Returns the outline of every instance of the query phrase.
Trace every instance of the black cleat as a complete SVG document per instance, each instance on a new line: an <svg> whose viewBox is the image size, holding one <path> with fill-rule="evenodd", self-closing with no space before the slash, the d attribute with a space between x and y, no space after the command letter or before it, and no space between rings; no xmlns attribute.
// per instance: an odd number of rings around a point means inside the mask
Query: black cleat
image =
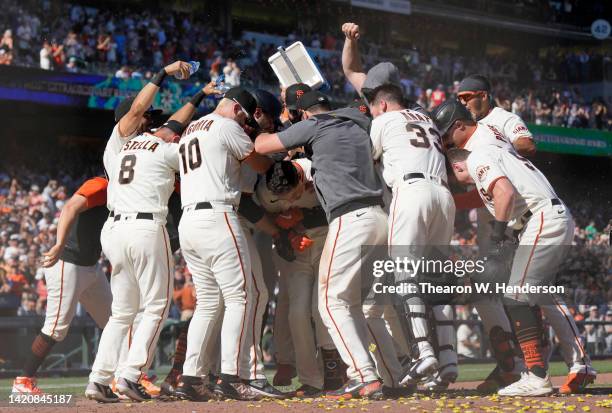
<svg viewBox="0 0 612 413"><path fill-rule="evenodd" d="M305 384L300 387L294 392L293 396L299 398L315 398L320 396L323 394L323 390L309 385Z"/></svg>
<svg viewBox="0 0 612 413"><path fill-rule="evenodd" d="M93 382L89 382L85 392L86 398L91 400L95 400L101 403L115 403L119 402L119 397L111 390L110 386L97 383Z"/></svg>
<svg viewBox="0 0 612 413"><path fill-rule="evenodd" d="M287 397L287 395L274 387L265 379L256 379L254 380L245 381L244 384L248 386L249 396L254 397L254 400L257 400L265 398L278 399L283 399Z"/></svg>
<svg viewBox="0 0 612 413"><path fill-rule="evenodd" d="M124 378L119 378L116 387L118 392L122 395L124 395L135 401L144 401L151 400L151 396L147 392L145 388L139 383L133 382Z"/></svg>
<svg viewBox="0 0 612 413"><path fill-rule="evenodd" d="M247 386L243 384L237 376L221 374L219 378L214 386L213 391L216 399L221 400L229 399L240 400L255 400L247 398L246 389Z"/></svg>
<svg viewBox="0 0 612 413"><path fill-rule="evenodd" d="M187 400L197 402L202 402L207 401L214 398L213 394L211 393L206 384L205 385L201 379L199 381L189 382L181 381L176 388L174 395L179 398L183 400Z"/></svg>

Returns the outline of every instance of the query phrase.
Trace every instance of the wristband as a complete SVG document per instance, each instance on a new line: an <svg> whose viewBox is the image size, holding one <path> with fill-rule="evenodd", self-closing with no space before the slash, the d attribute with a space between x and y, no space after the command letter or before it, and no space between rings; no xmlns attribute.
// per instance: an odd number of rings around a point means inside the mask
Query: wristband
<svg viewBox="0 0 612 413"><path fill-rule="evenodd" d="M493 224L493 232L491 236L491 239L496 240L496 241L503 240L505 236L505 232L508 224L507 222L495 220Z"/></svg>
<svg viewBox="0 0 612 413"><path fill-rule="evenodd" d="M202 90L197 93L191 98L190 103L194 105L197 108L202 101L205 97L206 96L204 92Z"/></svg>
<svg viewBox="0 0 612 413"><path fill-rule="evenodd" d="M164 68L163 68L155 74L151 79L150 82L154 84L159 87L161 87L161 85L167 75L167 74Z"/></svg>

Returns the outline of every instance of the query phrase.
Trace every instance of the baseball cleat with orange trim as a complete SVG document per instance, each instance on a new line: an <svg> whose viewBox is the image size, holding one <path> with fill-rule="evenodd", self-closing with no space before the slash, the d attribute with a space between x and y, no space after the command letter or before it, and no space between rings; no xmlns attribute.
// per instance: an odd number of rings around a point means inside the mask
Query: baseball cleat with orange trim
<svg viewBox="0 0 612 413"><path fill-rule="evenodd" d="M331 400L343 399L345 400L357 398L369 398L373 396L377 396L382 390L382 384L379 380L375 380L367 382L361 382L357 380L350 380L339 389L334 391L327 392L324 397Z"/></svg>
<svg viewBox="0 0 612 413"><path fill-rule="evenodd" d="M160 395L161 391L160 387L155 384L154 383L156 376L150 377L146 375L144 375L140 382L143 388L144 387L146 391L152 398L156 398Z"/></svg>
<svg viewBox="0 0 612 413"><path fill-rule="evenodd" d="M33 377L29 377L21 376L15 378L13 384L12 389L12 393L41 395L45 393L37 386L37 380Z"/></svg>
<svg viewBox="0 0 612 413"><path fill-rule="evenodd" d="M585 392L587 386L595 381L596 377L596 374L584 373L585 372L573 373L570 372L567 377L565 382L559 389L559 394L580 394Z"/></svg>

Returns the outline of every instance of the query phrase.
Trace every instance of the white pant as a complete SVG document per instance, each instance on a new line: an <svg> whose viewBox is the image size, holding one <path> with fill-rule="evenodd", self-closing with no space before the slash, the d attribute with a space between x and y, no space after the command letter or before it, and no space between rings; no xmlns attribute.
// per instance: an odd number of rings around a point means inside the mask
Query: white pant
<svg viewBox="0 0 612 413"><path fill-rule="evenodd" d="M276 254L276 265L280 272L280 277L285 280L288 297L288 324L295 353L295 365L300 382L321 389L324 381L322 366L317 357L317 347L328 349L334 349L333 342L320 317L317 305L317 292L319 265L321 256L327 235L327 227L318 227L306 231L306 233L314 242L310 248L303 252L295 252L296 259L291 262L285 261Z"/></svg>
<svg viewBox="0 0 612 413"><path fill-rule="evenodd" d="M571 215L564 205L551 206L550 201L545 201L534 209L533 214L527 222L519 237L519 247L514 257L508 286L538 285L549 284L554 281L560 266L565 259L568 250L571 245L574 234L574 223ZM530 295L513 292L505 294L507 298L523 302L530 302Z"/></svg>
<svg viewBox="0 0 612 413"><path fill-rule="evenodd" d="M391 258L409 254L418 260L426 252L426 246L448 246L454 230L455 208L454 200L449 190L436 182L425 179L411 179L396 185L393 190L393 198L388 219L389 233L388 241ZM410 312L418 316L411 317L412 331L417 342L420 357L433 356L434 352L430 339L425 341L429 334L427 321L425 317L426 309L423 301L418 297L411 297L409 301ZM440 365L456 366L457 360L454 344L456 338L454 325L441 325L436 327L438 343L444 350L440 351ZM434 306L433 312L437 321L449 321L453 319L451 306ZM403 275L399 275L396 281L402 280Z"/></svg>
<svg viewBox="0 0 612 413"><path fill-rule="evenodd" d="M239 376L244 379L250 379L250 352L252 343L254 306L252 292L254 287L251 272L251 259L246 239L235 212L226 212L209 210L184 210L179 227L181 249L196 288L197 303L188 333L186 356L182 375L200 377L207 372L202 371L209 343L214 339L214 328L222 306L224 307L223 320L221 328L221 373Z"/></svg>
<svg viewBox="0 0 612 413"><path fill-rule="evenodd" d="M368 325L375 325L377 342L375 356L380 357L382 351L396 357L385 361L388 365L393 363L399 365L394 349L392 340L385 326L381 311L374 310L370 315L371 321L367 323L362 303L361 278L361 247L365 245L384 245L387 233L386 228L386 215L378 205L356 210L338 217L331 222L321 258L319 270L319 300L318 304L320 315L330 334L335 345L343 360L348 365L347 374L350 379L366 382L377 379L376 370L370 358L368 350L373 343L369 338ZM384 382L389 386L393 386L397 378Z"/></svg>
<svg viewBox="0 0 612 413"><path fill-rule="evenodd" d="M100 269L96 266L81 266L60 260L54 266L45 269L44 274L48 292L46 317L41 332L58 342L63 340L68 332L70 324L75 315L77 303L80 302L96 323L99 328L104 328L111 314L112 295L109 283Z"/></svg>
<svg viewBox="0 0 612 413"><path fill-rule="evenodd" d="M276 296L276 303L274 317L273 341L274 345L276 363L295 366L296 357L293 343L289 321L289 300L288 281L286 277L279 277L278 286L278 292Z"/></svg>
<svg viewBox="0 0 612 413"><path fill-rule="evenodd" d="M171 297L174 265L168 236L163 222L143 219L129 219L105 225L103 249L112 264L111 287L113 295L112 314L102 334L89 381L109 385L116 371L118 376L137 383L152 362L158 339L169 310ZM125 363L119 364L121 345L140 308L143 308L142 318L133 334L133 339Z"/></svg>
<svg viewBox="0 0 612 413"><path fill-rule="evenodd" d="M261 342L263 323L263 318L268 304L269 296L265 281L263 275L262 263L254 239L244 218L240 218L241 226L246 239L251 261L251 275L253 287L252 295L254 302L252 308L255 314L249 315L249 320L252 320L252 335L250 355L250 379L265 379Z"/></svg>

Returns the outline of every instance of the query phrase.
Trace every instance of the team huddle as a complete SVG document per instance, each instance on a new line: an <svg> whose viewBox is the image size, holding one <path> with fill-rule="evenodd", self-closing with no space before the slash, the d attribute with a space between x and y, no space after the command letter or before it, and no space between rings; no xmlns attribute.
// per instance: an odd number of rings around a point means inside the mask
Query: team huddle
<svg viewBox="0 0 612 413"><path fill-rule="evenodd" d="M162 124L151 105L167 76L189 77L189 64L178 61L160 70L134 98L124 99L115 111L115 124L102 157L107 177L87 180L61 210L56 245L44 256L49 305L44 326L35 339L22 376L15 378L13 392L38 392L35 374L54 344L64 339L80 301L99 327L103 329L85 395L98 402L113 403L124 397L140 402L158 396L196 401L215 399L258 400L264 398L308 397L385 399L410 395L419 384L431 391L443 391L458 378L453 307L448 304L431 304L420 294L398 295L390 305L362 301L361 265L370 252L361 246L386 246L391 259L409 254L417 258L428 254L430 246L450 245L457 210L478 208L478 249L494 257L512 237L529 252L512 256L508 285L520 286L548 281L562 263L575 231L572 216L543 174L526 158L536 152L532 136L520 117L494 106L488 79L474 74L460 81L458 99L448 100L429 113L403 96L398 69L387 61L363 71L358 51L359 26L348 22L341 27L346 37L342 58L345 75L364 100L333 111L328 96L299 82L283 90L280 100L268 91L233 88L223 94L214 112L192 121L198 106L207 95L221 95L211 82ZM543 337L542 316L554 327L569 373L560 393L580 393L597 376L581 344L577 328L568 309L559 296L542 305L529 294L505 294L475 303L497 365L477 390L509 396L540 396L554 392L547 370L548 356ZM171 372L157 389L147 375L171 304L174 273L173 255L179 248L193 277L197 302L192 318L183 323ZM261 341L268 303L278 282L273 336L278 368L272 384L264 374ZM112 265L110 285L96 265L102 251ZM274 387L289 384L296 375L301 386L289 394ZM451 186L475 186L474 190L452 194ZM401 283L405 274L396 273L395 282Z"/></svg>

